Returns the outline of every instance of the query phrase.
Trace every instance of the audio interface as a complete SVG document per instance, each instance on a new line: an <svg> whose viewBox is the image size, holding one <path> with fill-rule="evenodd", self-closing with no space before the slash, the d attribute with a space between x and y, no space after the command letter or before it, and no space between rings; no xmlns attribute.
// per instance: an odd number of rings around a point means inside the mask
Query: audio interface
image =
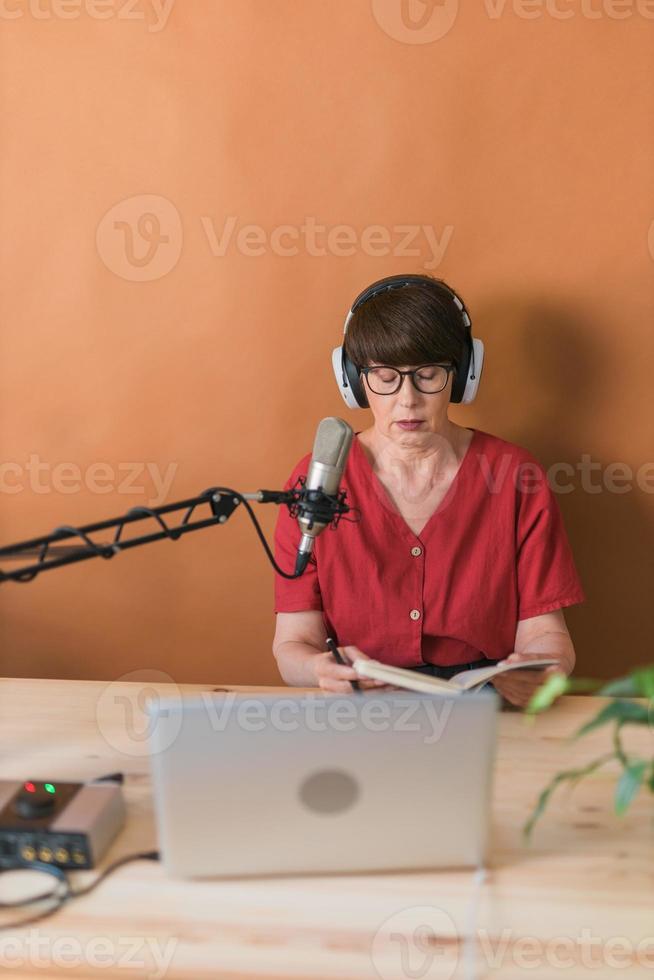
<svg viewBox="0 0 654 980"><path fill-rule="evenodd" d="M89 869L95 867L125 822L126 811L121 785L113 781L85 783L29 780L24 782L0 780L0 870L23 867L40 862L53 865L63 869Z"/></svg>

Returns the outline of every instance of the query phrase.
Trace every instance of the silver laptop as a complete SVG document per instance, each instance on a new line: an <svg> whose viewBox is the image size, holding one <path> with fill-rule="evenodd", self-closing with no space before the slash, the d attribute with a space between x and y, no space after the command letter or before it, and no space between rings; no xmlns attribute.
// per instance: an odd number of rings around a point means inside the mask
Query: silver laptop
<svg viewBox="0 0 654 980"><path fill-rule="evenodd" d="M499 698L491 689L456 697L429 696L407 693L326 696L321 694L251 695L227 693L154 701L150 705L150 749L159 847L166 871L177 878L309 872L468 867L484 864L490 820L490 800Z"/></svg>

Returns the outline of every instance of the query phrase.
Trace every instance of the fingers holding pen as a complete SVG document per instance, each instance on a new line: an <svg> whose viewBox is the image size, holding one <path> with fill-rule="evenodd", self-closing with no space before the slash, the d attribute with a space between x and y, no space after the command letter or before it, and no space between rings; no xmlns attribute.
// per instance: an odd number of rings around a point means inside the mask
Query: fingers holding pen
<svg viewBox="0 0 654 980"><path fill-rule="evenodd" d="M355 659L367 657L358 648L351 646L337 647L333 640L329 639L327 643L330 649L317 655L316 662L316 673L319 686L321 690L331 693L350 693L354 690L377 690L387 687L384 683L372 679L360 678L352 664Z"/></svg>

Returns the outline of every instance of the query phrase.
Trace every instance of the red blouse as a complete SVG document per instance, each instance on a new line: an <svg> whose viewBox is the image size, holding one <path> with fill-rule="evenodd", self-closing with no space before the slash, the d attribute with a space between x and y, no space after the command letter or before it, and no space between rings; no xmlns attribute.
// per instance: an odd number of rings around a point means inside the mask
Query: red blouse
<svg viewBox="0 0 654 980"><path fill-rule="evenodd" d="M275 612L321 610L327 631L342 645L356 645L365 653L388 664L411 667L427 662L445 666L481 659L501 659L513 651L518 621L585 601L557 502L540 463L527 450L475 428L473 437L449 490L418 536L411 531L375 474L358 439L354 438L341 485L347 492L347 504L360 510L360 520L354 524L343 519L335 530L326 529L315 541L314 556L303 576L290 582L275 574ZM291 572L301 531L285 507L280 509L275 530L275 553L279 566ZM308 453L295 467L285 487L292 487L300 474L306 474L312 456Z"/></svg>

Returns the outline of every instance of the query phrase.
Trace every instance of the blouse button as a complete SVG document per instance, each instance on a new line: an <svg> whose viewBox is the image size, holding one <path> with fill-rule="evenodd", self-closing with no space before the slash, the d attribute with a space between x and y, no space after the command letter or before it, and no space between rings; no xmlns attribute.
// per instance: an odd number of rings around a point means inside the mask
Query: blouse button
<svg viewBox="0 0 654 980"><path fill-rule="evenodd" d="M415 557L419 557L422 553L422 549L418 546L414 546L411 550L411 555Z"/></svg>
<svg viewBox="0 0 654 980"><path fill-rule="evenodd" d="M410 618L415 621L416 621L420 618L421 614L419 610L417 609L412 609L410 612Z"/></svg>

